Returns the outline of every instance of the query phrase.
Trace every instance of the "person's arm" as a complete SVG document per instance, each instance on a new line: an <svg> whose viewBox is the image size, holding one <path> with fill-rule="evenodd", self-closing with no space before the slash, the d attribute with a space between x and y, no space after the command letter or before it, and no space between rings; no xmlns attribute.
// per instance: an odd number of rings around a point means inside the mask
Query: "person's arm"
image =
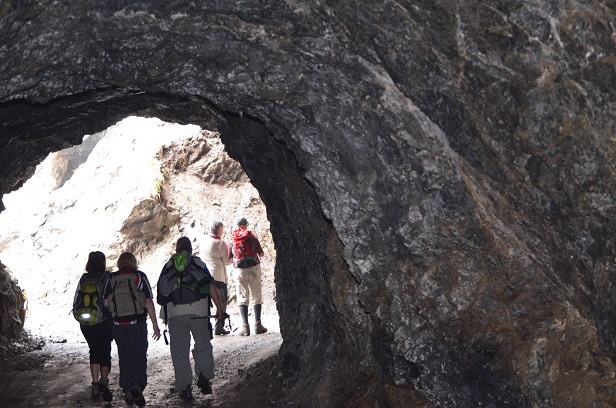
<svg viewBox="0 0 616 408"><path fill-rule="evenodd" d="M259 241L255 235L251 233L252 240L254 252L257 253L260 258L261 258L264 256L264 252L261 246Z"/></svg>
<svg viewBox="0 0 616 408"><path fill-rule="evenodd" d="M152 336L153 339L158 340L160 339L161 335L159 327L157 322L157 318L155 312L155 307L152 298L147 298L146 301L146 306L147 312L151 320L153 328L154 333Z"/></svg>
<svg viewBox="0 0 616 408"><path fill-rule="evenodd" d="M73 306L74 306L78 298L80 289L81 287L81 283L83 278L83 274L79 281L77 287L75 291L73 302Z"/></svg>
<svg viewBox="0 0 616 408"><path fill-rule="evenodd" d="M103 304L108 310L110 306L110 304L108 298L108 297L110 293L110 277L108 277L104 285L103 294Z"/></svg>
<svg viewBox="0 0 616 408"><path fill-rule="evenodd" d="M230 262L232 261L234 256L233 249L233 244L232 240L229 240L228 247L228 258Z"/></svg>
<svg viewBox="0 0 616 408"><path fill-rule="evenodd" d="M152 323L154 334L152 335L152 339L159 340L161 336L160 329L159 329L153 301L153 293L149 281L147 277L144 272L139 271L135 272L140 275L141 279L143 285L141 290L145 293L146 299L146 309Z"/></svg>
<svg viewBox="0 0 616 408"><path fill-rule="evenodd" d="M215 306L216 306L217 312L216 316L216 320L219 320L223 318L222 311L222 305L220 295L218 290L213 280L210 286L210 295Z"/></svg>
<svg viewBox="0 0 616 408"><path fill-rule="evenodd" d="M220 256L222 260L225 267L231 264L231 261L229 256L229 252L230 252L225 243L221 239L219 247L221 256Z"/></svg>

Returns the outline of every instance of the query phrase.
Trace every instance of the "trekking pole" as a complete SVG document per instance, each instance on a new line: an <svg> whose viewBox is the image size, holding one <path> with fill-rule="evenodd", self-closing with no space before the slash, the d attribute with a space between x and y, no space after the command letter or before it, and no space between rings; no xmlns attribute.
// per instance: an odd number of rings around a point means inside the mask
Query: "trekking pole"
<svg viewBox="0 0 616 408"><path fill-rule="evenodd" d="M234 332L238 329L237 328L233 328L230 318L230 315L226 313L224 313L223 316L223 321L226 320L227 320L227 325L229 329L230 332Z"/></svg>

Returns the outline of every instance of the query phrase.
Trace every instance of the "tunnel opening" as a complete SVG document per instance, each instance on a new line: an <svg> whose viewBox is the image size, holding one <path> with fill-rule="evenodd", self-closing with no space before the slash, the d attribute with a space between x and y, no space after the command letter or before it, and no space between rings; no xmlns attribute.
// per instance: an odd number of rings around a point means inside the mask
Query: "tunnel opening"
<svg viewBox="0 0 616 408"><path fill-rule="evenodd" d="M88 347L70 311L76 286L90 251L100 250L107 255L107 270L114 271L119 253L129 250L139 259L139 269L147 273L156 297L156 281L162 267L172 252L177 238L184 236L191 238L195 255L200 255L201 246L214 221L222 221L225 226L223 240L228 240L239 216L247 218L265 253L261 263L263 307L260 319L269 332L259 342L262 352L248 352L255 342L238 340L241 321L236 298L236 272L232 265L227 268L229 300L227 311L231 315L227 328L232 332L227 336L215 336L213 342L216 358L220 360L217 370L218 386L232 381L231 367L239 366L244 369L254 364L254 360L270 357L278 352L281 340L275 300L274 271L276 254L263 202L238 163L226 154L218 134L193 125L178 125L152 118L128 117L100 133L85 136L81 144L51 154L39 164L32 177L19 190L4 196L6 208L0 215L0 248L2 260L17 280L27 300L25 328L30 335L51 347L41 346L43 352L55 354L52 359L73 355L85 364L88 359ZM162 360L172 369L167 345L150 341L149 359ZM153 382L160 382L160 374L168 371L150 370ZM117 350L113 347L113 361L117 368ZM76 382L87 388L88 378ZM252 306L249 310L249 321L254 322ZM115 370L110 376L111 380L119 373Z"/></svg>
<svg viewBox="0 0 616 408"><path fill-rule="evenodd" d="M238 216L248 217L253 231L260 239L267 254L262 263L265 309L277 326L274 279L275 251L263 203L238 163L227 156L217 134L192 125L176 125L149 118L130 117L100 133L85 136L82 144L50 154L40 165L32 178L19 190L4 197L7 208L0 216L3 227L0 237L3 261L17 278L28 301L26 328L43 337L55 337L64 333L74 323L67 313L57 313L58 320L51 318L45 308L50 307L59 312L70 310L75 283L83 271L85 257L91 251L100 250L108 255L108 269L113 270L119 253L127 249L135 254L154 285L161 267L171 252L176 239L183 235L190 237L196 254L213 221L223 221L227 240ZM235 281L230 277L230 306L235 306ZM230 266L228 276L234 272Z"/></svg>
<svg viewBox="0 0 616 408"><path fill-rule="evenodd" d="M119 89L96 91L57 100L43 106L15 103L5 113L16 119L7 122L6 130L20 138L19 147L28 144L28 163L39 163L50 151L78 144L83 134L94 134L128 116L155 117L168 123L192 124L218 133L228 155L239 163L264 203L276 252L275 268L276 308L278 312L282 341L272 369L255 376L246 372L243 379L244 389L253 381L255 390L261 389L265 380L277 390L277 401L301 401L308 392L314 394L313 401L335 406L350 400L364 402L386 398L372 392L385 380L377 374L376 362L371 358L371 344L362 340L373 324L370 317L357 301L357 282L353 277L344 256L345 248L331 222L325 215L315 188L308 180L298 158L287 144L293 142L288 129L273 120L266 123L247 114L224 111L201 99L190 98L184 99ZM7 154L11 150L3 150L3 164L20 170L3 181L3 191L10 191L32 173L19 162L24 157ZM269 404L269 394L260 393L261 404ZM236 401L240 407L244 397L238 392ZM46 144L30 143L45 138Z"/></svg>

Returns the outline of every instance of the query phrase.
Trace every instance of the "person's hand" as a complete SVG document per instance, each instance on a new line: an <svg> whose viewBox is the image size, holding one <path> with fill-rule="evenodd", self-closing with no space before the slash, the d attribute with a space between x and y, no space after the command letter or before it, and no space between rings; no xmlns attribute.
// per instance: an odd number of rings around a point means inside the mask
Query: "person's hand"
<svg viewBox="0 0 616 408"><path fill-rule="evenodd" d="M152 336L153 339L157 341L161 338L161 333L159 327L155 326L153 330L154 330L154 332Z"/></svg>

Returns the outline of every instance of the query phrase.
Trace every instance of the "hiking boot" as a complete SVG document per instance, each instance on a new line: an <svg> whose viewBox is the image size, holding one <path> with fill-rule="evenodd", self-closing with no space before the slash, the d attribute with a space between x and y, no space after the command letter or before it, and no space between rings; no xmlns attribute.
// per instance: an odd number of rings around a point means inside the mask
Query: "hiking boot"
<svg viewBox="0 0 616 408"><path fill-rule="evenodd" d="M248 324L242 324L242 329L239 334L241 336L250 336L250 328Z"/></svg>
<svg viewBox="0 0 616 408"><path fill-rule="evenodd" d="M225 335L230 333L230 331L226 330L224 327L224 321L222 320L217 322L216 322L214 334L217 335Z"/></svg>
<svg viewBox="0 0 616 408"><path fill-rule="evenodd" d="M205 377L201 372L197 383L198 388L200 389L203 394L212 394L212 389L211 385L210 380Z"/></svg>
<svg viewBox="0 0 616 408"><path fill-rule="evenodd" d="M98 387L99 385L99 383L92 382L91 387L91 395L92 399L97 399L99 398L101 394Z"/></svg>
<svg viewBox="0 0 616 408"><path fill-rule="evenodd" d="M142 392L142 388L140 386L136 385L131 388L130 393L132 395L135 405L140 406L145 406L146 402Z"/></svg>
<svg viewBox="0 0 616 408"><path fill-rule="evenodd" d="M267 332L267 328L264 327L261 323L261 321L257 321L255 324L255 333L258 334L266 333Z"/></svg>
<svg viewBox="0 0 616 408"><path fill-rule="evenodd" d="M193 398L192 392L192 388L190 384L187 386L182 390L181 391L179 395L181 399L188 400L192 400Z"/></svg>
<svg viewBox="0 0 616 408"><path fill-rule="evenodd" d="M132 405L134 401L130 391L125 391L124 394L124 399L127 405Z"/></svg>
<svg viewBox="0 0 616 408"><path fill-rule="evenodd" d="M109 388L109 379L105 377L101 377L98 384L98 389L102 395L103 400L106 402L111 402L113 398L113 396Z"/></svg>

